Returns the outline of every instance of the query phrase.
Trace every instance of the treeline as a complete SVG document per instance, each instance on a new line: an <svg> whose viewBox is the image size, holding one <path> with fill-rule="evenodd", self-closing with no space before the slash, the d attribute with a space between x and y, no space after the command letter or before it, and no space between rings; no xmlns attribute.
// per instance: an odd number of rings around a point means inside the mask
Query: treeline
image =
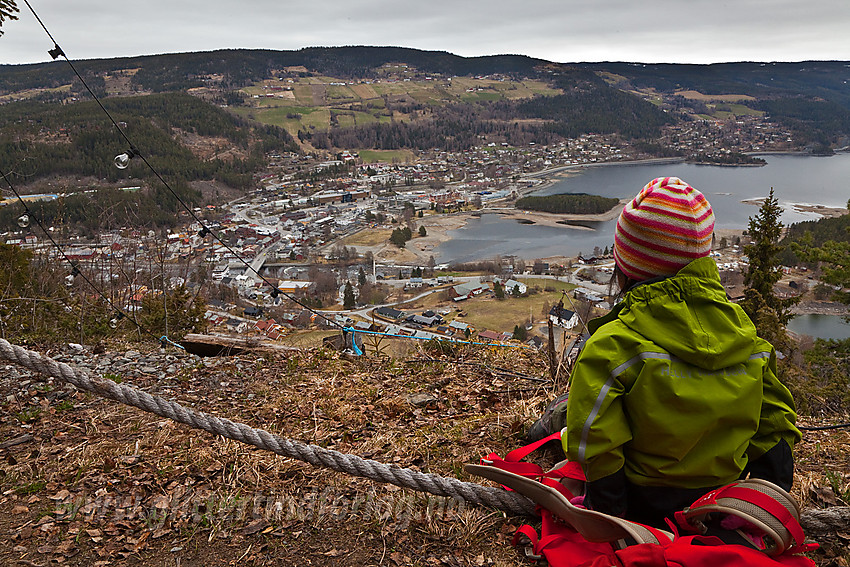
<svg viewBox="0 0 850 567"><path fill-rule="evenodd" d="M536 118L551 121L543 128L564 138L574 138L586 133L617 134L632 139L657 137L662 126L674 123L675 119L651 104L633 95L608 87L600 86L589 90L580 90L550 97L538 97L514 104L517 116L523 118Z"/></svg>
<svg viewBox="0 0 850 567"><path fill-rule="evenodd" d="M558 194L542 196L529 196L518 199L515 204L516 208L526 210L531 210L550 213L567 214L600 214L610 210L619 203L619 199L586 194Z"/></svg>
<svg viewBox="0 0 850 567"><path fill-rule="evenodd" d="M781 260L784 265L791 266L799 264L800 260L793 251L793 243L801 243L806 235L810 233L812 246L821 247L826 241L845 242L850 242L850 214L846 214L839 217L824 218L796 223L789 226L782 241L784 249L781 253ZM848 208L850 210L850 201L847 202Z"/></svg>
<svg viewBox="0 0 850 567"><path fill-rule="evenodd" d="M111 188L97 189L90 193L78 193L50 201L38 201L27 205L32 214L46 227L66 232L73 228L74 233L87 237L93 237L105 231L116 230L132 224L146 229L175 227L178 219L177 214L184 209L175 196L161 184L148 190L129 192ZM25 211L18 203L0 208L0 231L18 231L17 219ZM201 195L185 183L179 181L170 185L176 195L190 207L201 206Z"/></svg>
<svg viewBox="0 0 850 567"><path fill-rule="evenodd" d="M725 165L766 165L766 160L757 156L753 156L739 152L732 152L724 153L699 153L692 155L689 159L698 163L709 163Z"/></svg>
<svg viewBox="0 0 850 567"><path fill-rule="evenodd" d="M684 90L695 90L708 95L736 94L747 95L759 99L742 101L747 107L768 112L770 119L791 129L795 140L826 146L834 145L841 137L850 135L850 94L846 82L850 77L846 62L838 61L809 61L797 63L728 63L705 65L602 63L577 65L582 69L614 73L623 78L616 86L620 88L651 88L669 94ZM686 102L679 100L680 104L700 112L701 102L690 100Z"/></svg>
<svg viewBox="0 0 850 567"><path fill-rule="evenodd" d="M796 223L788 227L785 239L794 240L800 238L805 232L810 232L813 237L813 245L818 246L829 240L840 242L850 242L850 215L845 214L839 217L827 218ZM850 209L850 201L848 201L848 209Z"/></svg>

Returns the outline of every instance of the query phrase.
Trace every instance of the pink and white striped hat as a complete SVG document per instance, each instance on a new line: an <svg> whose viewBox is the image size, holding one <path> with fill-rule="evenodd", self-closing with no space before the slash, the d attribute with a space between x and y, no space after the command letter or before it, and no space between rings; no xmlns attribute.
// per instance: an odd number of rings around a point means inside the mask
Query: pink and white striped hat
<svg viewBox="0 0 850 567"><path fill-rule="evenodd" d="M648 183L632 201L626 205L618 220L615 232L614 255L616 263L625 275L638 281L674 274L693 260L709 255L714 230L715 218L710 204L700 192L676 177L655 178Z"/></svg>

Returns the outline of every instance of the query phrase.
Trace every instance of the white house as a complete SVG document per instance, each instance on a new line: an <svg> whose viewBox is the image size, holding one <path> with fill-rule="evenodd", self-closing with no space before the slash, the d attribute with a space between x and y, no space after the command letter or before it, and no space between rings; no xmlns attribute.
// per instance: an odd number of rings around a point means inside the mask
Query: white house
<svg viewBox="0 0 850 567"><path fill-rule="evenodd" d="M512 295L516 287L520 288L519 289L519 294L522 295L526 294L528 289L526 284L513 279L509 279L503 282L500 278L494 278L494 282L499 282L503 287L504 291L506 295Z"/></svg>
<svg viewBox="0 0 850 567"><path fill-rule="evenodd" d="M569 330L573 329L580 322L577 314L573 311L563 309L559 309L557 305L552 307L549 313L549 318L553 323L553 324Z"/></svg>

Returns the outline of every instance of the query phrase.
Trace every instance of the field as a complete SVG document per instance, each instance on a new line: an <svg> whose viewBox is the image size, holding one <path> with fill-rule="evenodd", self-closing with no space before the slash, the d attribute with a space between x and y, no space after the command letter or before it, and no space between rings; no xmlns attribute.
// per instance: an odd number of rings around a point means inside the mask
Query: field
<svg viewBox="0 0 850 567"><path fill-rule="evenodd" d="M281 126L294 136L301 130L326 130L332 126L347 127L390 121L384 98L409 99L428 105L442 105L454 102L467 102L530 98L536 95L553 95L561 92L540 81L505 81L460 77L455 77L450 80L400 80L396 77L370 83L363 82L354 84L336 78L315 76L281 80L271 79L240 89L247 98L248 108L236 107L231 110L242 116L267 124ZM404 120L406 116L396 115L394 120Z"/></svg>
<svg viewBox="0 0 850 567"><path fill-rule="evenodd" d="M414 161L415 155L410 150L359 150L358 154L361 160L365 163L374 163L381 162L386 163L405 162Z"/></svg>
<svg viewBox="0 0 850 567"><path fill-rule="evenodd" d="M532 318L534 322L544 321L548 314L548 308L556 304L562 297L560 292L542 292L531 296L517 298L508 296L504 300L476 298L465 303L461 306L467 314L463 321L470 324L480 331L487 329L503 332L512 332L514 324L522 326L529 323ZM545 307L546 314L543 313Z"/></svg>
<svg viewBox="0 0 850 567"><path fill-rule="evenodd" d="M717 104L713 105L714 113L715 117L720 118L732 118L740 116L760 116L765 115L763 111L752 109L742 104L730 103L726 103L722 104Z"/></svg>
<svg viewBox="0 0 850 567"><path fill-rule="evenodd" d="M366 230L362 230L341 240L340 243L347 246L374 246L385 243L389 240L392 230L388 229L370 229Z"/></svg>
<svg viewBox="0 0 850 567"><path fill-rule="evenodd" d="M71 92L71 85L64 85L56 88L49 88L31 89L14 92L0 96L0 103L4 103L29 99L44 93L56 93Z"/></svg>
<svg viewBox="0 0 850 567"><path fill-rule="evenodd" d="M722 94L724 95L705 94L692 90L684 90L682 91L678 91L674 94L690 99L708 101L735 102L754 100L756 99L752 96L740 94Z"/></svg>
<svg viewBox="0 0 850 567"><path fill-rule="evenodd" d="M514 325L526 326L532 318L535 323L546 320L549 308L557 303L562 297L561 291L575 289L575 285L565 282L530 280L520 280L535 291L526 296L517 298L509 295L503 300L498 300L485 294L459 303L445 300L445 292L437 292L415 302L399 307L408 310L436 309L447 306L462 310L466 315L462 318L458 318L455 310L445 318L449 321L455 319L470 324L478 331L487 330L512 332Z"/></svg>

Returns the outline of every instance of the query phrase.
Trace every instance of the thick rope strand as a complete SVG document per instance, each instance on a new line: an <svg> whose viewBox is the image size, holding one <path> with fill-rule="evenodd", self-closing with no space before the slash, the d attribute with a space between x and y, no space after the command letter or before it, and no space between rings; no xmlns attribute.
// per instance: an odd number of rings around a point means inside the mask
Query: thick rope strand
<svg viewBox="0 0 850 567"><path fill-rule="evenodd" d="M190 409L179 404L147 393L127 385L96 377L92 377L65 364L0 339L0 356L16 364L72 384L78 388L217 435L238 441L288 457L349 474L414 490L486 506L516 515L534 516L534 504L521 495L498 488L460 481L456 479L386 464L354 455L344 454L337 451L282 438L266 431Z"/></svg>

